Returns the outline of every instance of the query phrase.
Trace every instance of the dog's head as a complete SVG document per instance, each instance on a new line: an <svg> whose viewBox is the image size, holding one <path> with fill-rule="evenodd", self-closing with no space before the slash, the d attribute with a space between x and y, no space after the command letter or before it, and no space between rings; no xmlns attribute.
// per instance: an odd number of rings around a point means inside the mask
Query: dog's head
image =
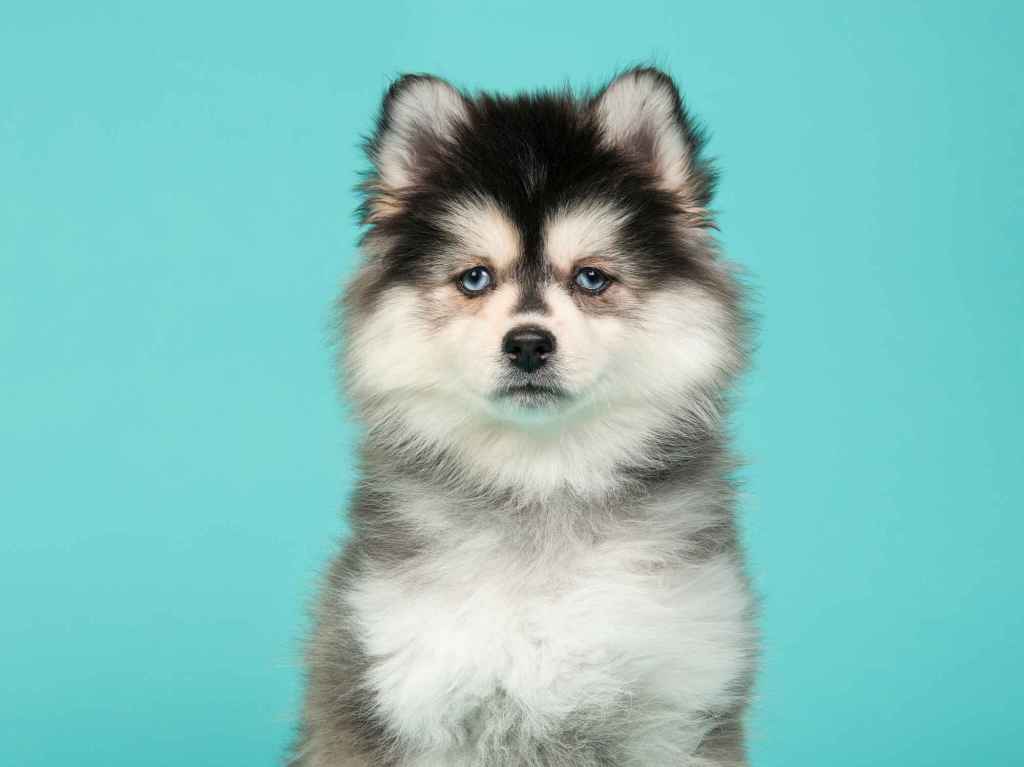
<svg viewBox="0 0 1024 767"><path fill-rule="evenodd" d="M374 168L364 184L365 262L346 295L346 371L349 391L372 428L391 427L406 440L482 452L514 435L520 450L548 436L569 451L574 433L582 440L613 440L634 445L705 411L743 362L736 284L716 255L709 204L716 176L702 153L702 134L691 121L672 79L657 70L641 69L623 74L594 96L577 97L567 92L513 97L469 96L433 76L404 76L389 89L368 152Z"/></svg>

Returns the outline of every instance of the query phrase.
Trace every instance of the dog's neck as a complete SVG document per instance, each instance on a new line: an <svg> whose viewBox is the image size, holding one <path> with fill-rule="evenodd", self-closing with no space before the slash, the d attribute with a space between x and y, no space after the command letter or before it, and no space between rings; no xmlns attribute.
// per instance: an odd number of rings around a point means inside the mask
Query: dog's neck
<svg viewBox="0 0 1024 767"><path fill-rule="evenodd" d="M599 506L654 492L664 483L675 485L701 479L709 473L721 472L725 463L722 407L706 399L699 411L643 422L625 410L615 412L611 418L561 426L536 428L466 419L445 429L408 413L368 432L362 452L365 471L408 479L467 503L479 502L508 509L556 504L568 507L578 505Z"/></svg>

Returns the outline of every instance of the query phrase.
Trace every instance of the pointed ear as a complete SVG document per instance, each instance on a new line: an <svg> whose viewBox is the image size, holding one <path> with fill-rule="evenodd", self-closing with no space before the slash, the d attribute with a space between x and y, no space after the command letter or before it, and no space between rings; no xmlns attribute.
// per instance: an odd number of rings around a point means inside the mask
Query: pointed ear
<svg viewBox="0 0 1024 767"><path fill-rule="evenodd" d="M367 194L366 208L367 218L372 221L376 215L388 214L399 203L402 192L416 184L429 157L454 139L460 126L468 122L468 102L460 92L444 80L428 75L403 75L392 84L384 98L374 136L367 142L366 149L375 171L365 186Z"/></svg>
<svg viewBox="0 0 1024 767"><path fill-rule="evenodd" d="M632 157L646 166L662 188L679 195L686 206L705 207L710 201L714 183L714 171L701 156L704 139L703 134L688 115L676 85L669 76L657 69L642 68L628 71L615 79L593 99L592 106L606 145Z"/></svg>

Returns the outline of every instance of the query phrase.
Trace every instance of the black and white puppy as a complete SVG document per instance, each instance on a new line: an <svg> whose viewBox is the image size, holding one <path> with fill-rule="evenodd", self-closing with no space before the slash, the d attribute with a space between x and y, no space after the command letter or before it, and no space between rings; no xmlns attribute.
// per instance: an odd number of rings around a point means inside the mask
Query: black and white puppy
<svg viewBox="0 0 1024 767"><path fill-rule="evenodd" d="M373 168L365 182L363 264L344 296L342 362L347 392L365 429L360 486L350 509L351 533L324 586L308 656L308 686L303 727L291 761L297 767L673 767L747 764L742 731L756 657L754 607L734 524L735 494L725 429L729 389L746 362L746 327L738 282L716 248L710 204L716 174L702 153L702 138L670 77L655 69L637 69L621 75L596 94L469 95L431 76L404 76L389 89L368 152Z"/></svg>

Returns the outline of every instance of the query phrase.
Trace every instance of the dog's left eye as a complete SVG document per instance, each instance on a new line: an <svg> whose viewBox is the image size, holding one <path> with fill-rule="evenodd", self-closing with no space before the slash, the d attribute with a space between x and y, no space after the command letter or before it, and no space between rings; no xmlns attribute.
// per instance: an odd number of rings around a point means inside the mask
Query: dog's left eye
<svg viewBox="0 0 1024 767"><path fill-rule="evenodd" d="M575 284L586 292L596 295L604 291L610 283L610 278L604 273L598 269L590 267L585 267L578 270L574 278Z"/></svg>
<svg viewBox="0 0 1024 767"><path fill-rule="evenodd" d="M459 276L457 281L460 288L466 293L470 295L478 295L484 292L492 283L492 275L486 267L478 266L464 272Z"/></svg>

